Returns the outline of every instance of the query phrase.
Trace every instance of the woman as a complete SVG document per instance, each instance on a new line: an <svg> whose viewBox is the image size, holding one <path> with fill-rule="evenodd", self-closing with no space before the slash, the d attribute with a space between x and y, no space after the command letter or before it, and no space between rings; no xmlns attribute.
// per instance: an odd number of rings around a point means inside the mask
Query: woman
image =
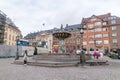
<svg viewBox="0 0 120 80"><path fill-rule="evenodd" d="M28 56L27 58L28 54L27 56L27 51L26 49L23 55L24 64L27 64Z"/></svg>

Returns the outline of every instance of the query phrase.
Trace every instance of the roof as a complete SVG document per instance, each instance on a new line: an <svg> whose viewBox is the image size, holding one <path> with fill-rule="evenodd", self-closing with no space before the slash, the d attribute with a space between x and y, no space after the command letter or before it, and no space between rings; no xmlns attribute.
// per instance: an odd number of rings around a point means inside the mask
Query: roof
<svg viewBox="0 0 120 80"><path fill-rule="evenodd" d="M79 27L80 29L80 24L76 24L74 25L69 25L64 28L65 31L69 31L78 30Z"/></svg>
<svg viewBox="0 0 120 80"><path fill-rule="evenodd" d="M102 20L111 16L111 13L106 13L108 14L99 15L95 16L97 15L92 15L91 17L85 18L82 19L82 24L84 22L88 22L92 17L96 17Z"/></svg>
<svg viewBox="0 0 120 80"><path fill-rule="evenodd" d="M24 38L26 39L35 38L37 34L38 36L39 32L33 32L35 33L30 33L25 36Z"/></svg>
<svg viewBox="0 0 120 80"><path fill-rule="evenodd" d="M21 32L18 28L17 26L16 28L16 26L10 18L8 17L7 16L5 13L0 10L0 21L5 23L6 24L10 25L12 27Z"/></svg>

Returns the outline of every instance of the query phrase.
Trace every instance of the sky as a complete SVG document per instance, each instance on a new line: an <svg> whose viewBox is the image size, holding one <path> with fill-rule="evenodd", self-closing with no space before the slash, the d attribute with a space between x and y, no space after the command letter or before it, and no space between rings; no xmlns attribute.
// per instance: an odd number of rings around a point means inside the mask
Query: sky
<svg viewBox="0 0 120 80"><path fill-rule="evenodd" d="M65 28L66 23L67 24L69 25L80 24L82 19L82 18L91 17L89 16L95 15L99 15L104 14L111 13L111 15L114 15L120 17L120 0L0 0L0 10L4 12L14 23L21 31L23 36L27 35L28 33L35 32L39 31L52 29L56 27L56 28L60 28L60 25L63 24Z"/></svg>

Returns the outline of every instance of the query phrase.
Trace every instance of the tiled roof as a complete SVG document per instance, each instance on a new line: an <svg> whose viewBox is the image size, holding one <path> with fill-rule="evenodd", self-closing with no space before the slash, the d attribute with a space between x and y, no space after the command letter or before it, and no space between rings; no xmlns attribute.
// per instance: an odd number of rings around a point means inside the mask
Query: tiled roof
<svg viewBox="0 0 120 80"><path fill-rule="evenodd" d="M26 39L35 38L36 36L37 35L41 32L33 32L35 33L30 33L25 36L24 38Z"/></svg>
<svg viewBox="0 0 120 80"><path fill-rule="evenodd" d="M33 38L34 38L39 34L43 32L49 33L50 34L60 31L60 28L53 28L53 29L41 31L42 32L36 32L27 34L24 38L28 39ZM65 27L64 30L67 31L77 30L80 26L80 24L76 24L74 25L70 25Z"/></svg>
<svg viewBox="0 0 120 80"><path fill-rule="evenodd" d="M102 20L105 18L107 18L111 16L111 13L106 13L108 14L99 15L95 16L97 15L92 15L91 17L85 18L82 19L82 23L85 22L86 22L94 16Z"/></svg>
<svg viewBox="0 0 120 80"><path fill-rule="evenodd" d="M80 29L80 24L76 24L74 25L69 25L64 28L65 32L66 31L78 30L79 27Z"/></svg>
<svg viewBox="0 0 120 80"><path fill-rule="evenodd" d="M19 31L21 31L17 28L19 27L16 27L16 26L13 22L8 16L7 18L7 15L0 10L0 21L5 23L6 24L11 25L9 26L13 27Z"/></svg>

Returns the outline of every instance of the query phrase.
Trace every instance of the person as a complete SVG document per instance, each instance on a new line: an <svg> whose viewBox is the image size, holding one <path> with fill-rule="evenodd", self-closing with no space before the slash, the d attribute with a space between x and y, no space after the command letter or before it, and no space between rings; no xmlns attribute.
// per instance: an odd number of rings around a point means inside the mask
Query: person
<svg viewBox="0 0 120 80"><path fill-rule="evenodd" d="M80 54L80 58L81 62L80 61L82 67L83 66L84 66L86 60L85 56L85 52L82 50Z"/></svg>
<svg viewBox="0 0 120 80"><path fill-rule="evenodd" d="M94 58L95 59L97 55L96 49L93 54Z"/></svg>
<svg viewBox="0 0 120 80"><path fill-rule="evenodd" d="M27 58L28 54L26 49L23 55L24 64L26 65L27 64L28 56Z"/></svg>
<svg viewBox="0 0 120 80"><path fill-rule="evenodd" d="M96 58L98 59L100 55L97 49L96 53L97 51L97 55Z"/></svg>
<svg viewBox="0 0 120 80"><path fill-rule="evenodd" d="M99 57L99 52L95 50L93 54L94 58L98 59Z"/></svg>
<svg viewBox="0 0 120 80"><path fill-rule="evenodd" d="M103 56L104 53L103 52L99 52L100 56L100 59L104 59L103 58L104 54Z"/></svg>
<svg viewBox="0 0 120 80"><path fill-rule="evenodd" d="M35 55L39 54L37 52L37 48L35 46L34 55Z"/></svg>

